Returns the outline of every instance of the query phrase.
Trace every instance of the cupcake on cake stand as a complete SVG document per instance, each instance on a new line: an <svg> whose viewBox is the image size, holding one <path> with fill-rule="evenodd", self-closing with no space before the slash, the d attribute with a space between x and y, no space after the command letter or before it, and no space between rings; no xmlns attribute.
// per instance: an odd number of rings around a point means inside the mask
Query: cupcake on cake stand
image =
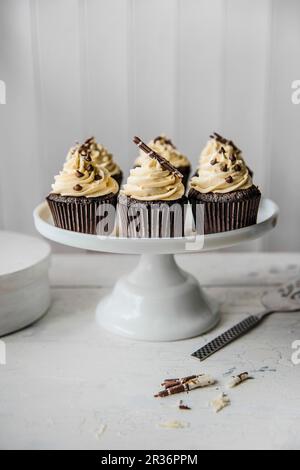
<svg viewBox="0 0 300 470"><path fill-rule="evenodd" d="M96 321L102 327L111 332L134 339L154 341L168 341L184 339L200 335L211 329L218 323L220 316L216 302L206 296L196 278L179 267L175 259L176 254L200 252L224 248L261 237L276 226L279 212L277 205L269 199L262 199L259 210L257 224L231 231L205 235L197 235L193 230L193 222L192 209L188 207L185 235L178 237L148 238L124 237L117 228L110 236L101 236L64 230L55 226L47 203L40 204L34 212L35 227L43 236L55 242L74 247L93 251L123 254L137 254L141 256L136 268L130 273L117 281L111 292L99 302L96 312Z"/></svg>

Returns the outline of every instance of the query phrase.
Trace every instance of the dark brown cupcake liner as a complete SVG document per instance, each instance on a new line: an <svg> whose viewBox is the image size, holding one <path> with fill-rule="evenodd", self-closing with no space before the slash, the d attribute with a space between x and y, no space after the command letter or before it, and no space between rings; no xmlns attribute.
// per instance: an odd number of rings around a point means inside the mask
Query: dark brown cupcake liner
<svg viewBox="0 0 300 470"><path fill-rule="evenodd" d="M55 194L51 194L46 198L52 215L55 226L66 230L88 234L109 235L113 230L115 225L117 201L117 195L111 194L107 196L99 198L72 197L65 197Z"/></svg>
<svg viewBox="0 0 300 470"><path fill-rule="evenodd" d="M238 229L257 224L257 218L261 195L258 189L256 193L250 192L248 198L244 196L244 199L237 197L230 201L230 200L218 202L204 201L190 196L189 198L192 208L194 220L195 228L198 233L211 234L224 232ZM203 212L199 211L199 206L200 206Z"/></svg>
<svg viewBox="0 0 300 470"><path fill-rule="evenodd" d="M166 238L183 237L185 230L185 223L188 200L185 196L179 200L173 201L140 201L121 195L118 202L118 217L120 232L120 236L134 238Z"/></svg>

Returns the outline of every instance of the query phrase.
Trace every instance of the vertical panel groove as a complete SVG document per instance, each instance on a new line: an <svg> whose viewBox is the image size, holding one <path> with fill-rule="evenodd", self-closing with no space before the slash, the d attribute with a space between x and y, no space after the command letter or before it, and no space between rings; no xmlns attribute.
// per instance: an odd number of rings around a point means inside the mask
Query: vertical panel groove
<svg viewBox="0 0 300 470"><path fill-rule="evenodd" d="M174 141L179 143L177 145L181 146L182 137L181 132L179 117L180 113L180 108L182 85L181 81L180 68L181 63L180 60L180 34L181 30L180 26L181 10L181 4L180 0L176 0L175 11L175 22L174 26L175 32L175 37L174 58L174 93L173 98L174 104L173 123L172 125L174 133Z"/></svg>
<svg viewBox="0 0 300 470"><path fill-rule="evenodd" d="M132 153L135 149L131 141L132 137L137 133L136 128L137 128L136 103L136 77L137 69L135 49L136 49L136 35L134 34L135 28L135 4L136 0L127 0L127 39L127 85L128 95L127 99L128 107L127 111L128 115L127 132L128 130L128 143L126 147L128 160L132 159ZM130 169L132 165L130 161L127 166L126 171Z"/></svg>
<svg viewBox="0 0 300 470"><path fill-rule="evenodd" d="M222 65L224 58L223 50L224 46L224 0L189 0L189 9L185 0L179 0L179 29L178 42L179 54L178 81L180 89L177 98L179 102L178 111L180 142L180 148L191 160L194 167L198 164L199 155L211 132L219 128L222 102L223 76Z"/></svg>
<svg viewBox="0 0 300 470"><path fill-rule="evenodd" d="M228 18L229 4L229 0L223 0L222 5L222 17L221 44L220 67L219 71L220 75L219 88L219 114L218 121L216 124L221 134L226 126L226 114L225 116L226 108L226 97L225 93L227 81L227 38Z"/></svg>
<svg viewBox="0 0 300 470"><path fill-rule="evenodd" d="M5 228L4 213L4 193L2 181L1 174L2 176L2 172L1 171L0 178L0 229L3 230L1 229L5 230L6 226Z"/></svg>
<svg viewBox="0 0 300 470"><path fill-rule="evenodd" d="M44 163L47 157L46 141L45 134L45 100L44 102L45 94L45 90L43 84L41 69L41 53L40 38L39 15L39 11L38 0L30 0L29 6L30 8L31 33L32 53L32 62L34 82L34 86L36 101L36 107L35 111L36 115L37 137L38 163L40 175L42 175L45 167ZM44 188L40 187L39 192L42 199L43 195ZM36 184L40 184L41 179L34 183Z"/></svg>
<svg viewBox="0 0 300 470"><path fill-rule="evenodd" d="M88 12L88 4L87 0L78 0L78 20L79 42L79 61L80 91L81 115L81 140L88 137L89 131L89 126L88 111L90 103L90 88L89 71L88 48L87 22Z"/></svg>
<svg viewBox="0 0 300 470"><path fill-rule="evenodd" d="M264 168L263 166L264 174L261 176L264 183L263 189L264 195L270 197L271 177L271 163L272 155L271 148L272 138L273 118L271 110L271 105L273 90L272 70L273 68L273 58L272 45L275 34L274 27L274 5L272 0L269 0L269 21L268 28L269 32L267 40L268 40L267 48L268 52L268 60L266 66L267 68L265 86L265 93L264 112L263 121L264 131L263 154L265 159ZM264 251L268 251L269 243L269 237L267 236L259 241L259 248Z"/></svg>

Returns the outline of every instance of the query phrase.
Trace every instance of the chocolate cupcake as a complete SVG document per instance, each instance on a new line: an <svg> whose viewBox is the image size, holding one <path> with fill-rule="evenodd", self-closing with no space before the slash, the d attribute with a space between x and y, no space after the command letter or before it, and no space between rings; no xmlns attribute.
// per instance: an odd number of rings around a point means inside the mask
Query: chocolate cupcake
<svg viewBox="0 0 300 470"><path fill-rule="evenodd" d="M208 142L201 154L198 171L190 182L189 198L192 208L197 232L207 234L223 232L241 228L256 224L261 195L260 191L253 183L249 169L245 163L240 149L232 142L215 133Z"/></svg>
<svg viewBox="0 0 300 470"><path fill-rule="evenodd" d="M115 162L112 154L102 145L97 142L93 136L84 142L81 146L79 144L71 149L67 158L71 158L74 152L76 153L80 148L88 151L92 159L92 163L96 166L98 170L102 169L106 169L111 177L115 179L120 187L122 183L123 174L119 166Z"/></svg>
<svg viewBox="0 0 300 470"><path fill-rule="evenodd" d="M186 209L188 201L184 195L185 189L182 180L182 175L163 158L148 148L151 153L151 157L145 155L140 165L131 170L130 175L124 187L120 192L118 201L120 232L121 236L129 237L146 238L180 237L184 236L184 232ZM146 146L140 141L142 145Z"/></svg>
<svg viewBox="0 0 300 470"><path fill-rule="evenodd" d="M97 168L92 162L91 151L85 147L82 146L75 149L68 157L63 169L58 176L55 177L55 182L52 187L52 191L47 198L48 203L52 214L55 226L67 230L90 234L109 235L114 228L116 208L117 204L117 196L119 189L118 183L109 174L105 168Z"/></svg>
<svg viewBox="0 0 300 470"><path fill-rule="evenodd" d="M180 153L175 146L171 140L162 134L151 141L148 144L149 147L163 157L168 161L184 176L182 182L186 188L188 181L191 171L191 165L187 157ZM135 166L141 166L143 161L145 158L145 154L142 150L135 162Z"/></svg>

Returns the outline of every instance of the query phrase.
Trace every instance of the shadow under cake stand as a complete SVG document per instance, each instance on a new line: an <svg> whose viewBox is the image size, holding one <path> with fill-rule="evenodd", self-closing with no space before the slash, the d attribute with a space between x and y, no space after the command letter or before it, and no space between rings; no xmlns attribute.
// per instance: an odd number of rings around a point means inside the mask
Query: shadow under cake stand
<svg viewBox="0 0 300 470"><path fill-rule="evenodd" d="M113 235L104 237L73 232L54 227L47 203L40 204L33 213L37 230L45 237L53 241L73 247L101 252L141 255L137 267L130 273L117 281L111 293L101 300L97 306L96 317L97 323L111 332L134 339L154 341L168 341L184 339L200 335L211 329L218 323L220 316L217 305L213 299L208 299L195 277L181 269L177 264L174 257L175 254L214 250L233 246L239 243L259 238L276 226L279 212L277 205L269 199L262 199L256 225L232 231L204 236L204 240L197 242L191 231L191 236L184 238L141 239L131 238L123 238Z"/></svg>

